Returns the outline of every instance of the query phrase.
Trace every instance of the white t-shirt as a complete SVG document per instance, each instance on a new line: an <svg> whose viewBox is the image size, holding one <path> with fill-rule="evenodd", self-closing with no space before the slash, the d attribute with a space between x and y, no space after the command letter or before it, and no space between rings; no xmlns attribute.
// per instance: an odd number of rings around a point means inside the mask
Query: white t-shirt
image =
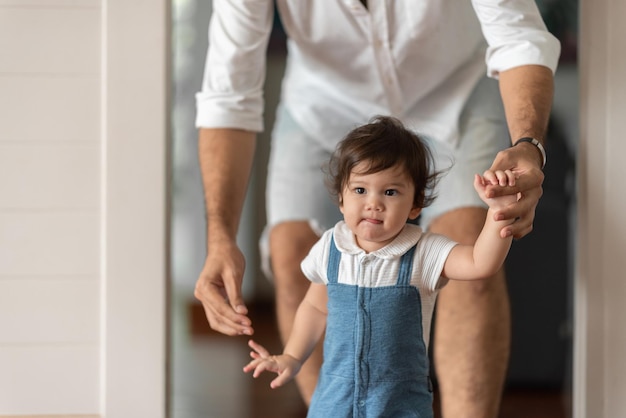
<svg viewBox="0 0 626 418"><path fill-rule="evenodd" d="M522 65L534 64L556 69L560 50L560 42L547 31L534 0L511 0L496 3L491 0L368 0L368 9L358 0L275 0L288 38L288 62L282 88L281 102L304 129L314 133L328 150L332 150L344 134L378 114L397 116L410 128L451 144L457 141L459 115L477 80L486 74L496 78L501 71ZM197 95L197 127L226 127L263 131L263 89L266 67L266 49L274 18L273 0L214 0L209 30L209 45L202 89Z"/></svg>
<svg viewBox="0 0 626 418"><path fill-rule="evenodd" d="M305 276L313 283L328 284L327 272L331 239L334 235L335 245L341 254L339 266L338 283L367 287L391 286L396 284L402 255L417 243L411 276L411 284L419 289L422 306L422 325L425 342L428 344L432 314L438 290L447 282L441 275L444 264L451 250L457 243L444 236L428 232L424 233L419 226L408 224L391 243L376 251L367 253L357 245L353 234L343 220L333 228L326 231L313 247L301 264L301 268Z"/></svg>

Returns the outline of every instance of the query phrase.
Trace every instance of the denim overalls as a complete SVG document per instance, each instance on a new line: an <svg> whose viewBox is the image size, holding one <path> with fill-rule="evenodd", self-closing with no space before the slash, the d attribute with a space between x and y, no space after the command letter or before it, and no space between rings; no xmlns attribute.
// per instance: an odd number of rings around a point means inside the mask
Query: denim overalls
<svg viewBox="0 0 626 418"><path fill-rule="evenodd" d="M307 417L312 418L384 417L395 418L411 417L432 418L432 390L430 386L428 360L422 333L421 299L418 291L410 282L415 245L402 258L396 285L376 288L369 288L338 283L338 270L341 254L331 238L328 272L328 311L326 335L324 345L324 362Z"/></svg>

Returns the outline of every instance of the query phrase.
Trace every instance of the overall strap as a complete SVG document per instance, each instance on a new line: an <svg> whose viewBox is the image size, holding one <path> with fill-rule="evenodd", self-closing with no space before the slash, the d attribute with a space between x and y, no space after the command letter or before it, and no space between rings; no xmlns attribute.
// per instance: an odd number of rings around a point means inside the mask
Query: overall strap
<svg viewBox="0 0 626 418"><path fill-rule="evenodd" d="M411 281L412 269L414 255L416 248L417 244L412 247L401 257L400 264L400 268L398 274L397 281L397 285L404 286L409 286Z"/></svg>
<svg viewBox="0 0 626 418"><path fill-rule="evenodd" d="M334 234L332 234L330 243L329 256L327 271L328 284L334 284L338 283L338 274L339 266L341 255L340 251L336 247L334 239Z"/></svg>

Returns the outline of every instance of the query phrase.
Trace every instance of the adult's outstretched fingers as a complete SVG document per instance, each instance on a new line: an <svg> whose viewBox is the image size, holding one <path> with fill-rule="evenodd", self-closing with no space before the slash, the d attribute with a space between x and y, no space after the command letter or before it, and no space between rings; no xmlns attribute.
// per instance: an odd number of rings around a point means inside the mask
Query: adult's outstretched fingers
<svg viewBox="0 0 626 418"><path fill-rule="evenodd" d="M252 335L253 331L249 317L245 314L236 312L229 302L228 297L222 286L211 282L207 279L204 280L200 279L196 285L195 297L201 301L208 321L211 329L226 335L232 336L243 335Z"/></svg>
<svg viewBox="0 0 626 418"><path fill-rule="evenodd" d="M497 211L494 215L495 220L514 220L516 221L502 228L500 236L505 237L512 236L516 239L521 239L532 231L535 217L535 212L539 199L543 193L541 188L536 188L523 193L517 202Z"/></svg>

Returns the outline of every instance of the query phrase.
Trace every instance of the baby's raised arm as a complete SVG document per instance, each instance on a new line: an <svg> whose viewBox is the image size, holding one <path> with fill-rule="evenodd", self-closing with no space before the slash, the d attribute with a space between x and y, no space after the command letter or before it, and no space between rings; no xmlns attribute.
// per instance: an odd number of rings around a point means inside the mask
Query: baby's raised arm
<svg viewBox="0 0 626 418"><path fill-rule="evenodd" d="M483 279L493 276L501 267L508 253L512 241L512 237L501 238L500 232L503 227L514 222L513 220L494 221L494 212L516 202L518 195L505 195L493 198L487 198L485 192L488 185L510 186L515 184L515 176L510 170L502 171L487 171L482 176L476 174L474 180L474 186L481 199L489 206L488 213L482 230L474 245L457 245L450 252L444 266L442 273L444 277L454 280L472 280Z"/></svg>

